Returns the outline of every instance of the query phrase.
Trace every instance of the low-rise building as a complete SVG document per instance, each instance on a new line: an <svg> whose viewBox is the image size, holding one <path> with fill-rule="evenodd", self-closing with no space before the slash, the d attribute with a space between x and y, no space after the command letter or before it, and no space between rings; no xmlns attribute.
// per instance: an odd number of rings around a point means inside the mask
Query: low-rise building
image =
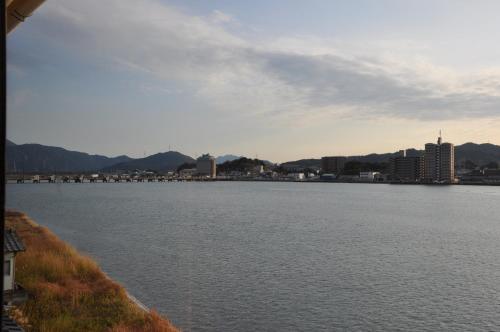
<svg viewBox="0 0 500 332"><path fill-rule="evenodd" d="M15 290L15 259L17 253L25 250L24 245L13 230L6 230L4 233L4 287L3 292Z"/></svg>
<svg viewBox="0 0 500 332"><path fill-rule="evenodd" d="M372 182L375 180L376 176L380 174L380 172L366 171L368 172L360 172L359 176L359 180L363 182Z"/></svg>
<svg viewBox="0 0 500 332"><path fill-rule="evenodd" d="M16 254L25 250L25 246L13 230L5 230L4 235L4 261L3 294L3 298L4 304L17 305L24 303L28 298L28 294L20 285L16 283L16 278L15 274L16 266Z"/></svg>
<svg viewBox="0 0 500 332"><path fill-rule="evenodd" d="M465 184L469 183L471 184L475 183L480 184L484 183L485 184L500 184L500 169L485 169L481 170L473 170L466 174L463 174L460 178L460 182Z"/></svg>
<svg viewBox="0 0 500 332"><path fill-rule="evenodd" d="M304 173L290 173L286 176L292 180L297 181L301 181L305 179L305 177Z"/></svg>
<svg viewBox="0 0 500 332"><path fill-rule="evenodd" d="M406 156L406 151L400 150L398 156L391 158L389 162L390 172L391 177L392 181L411 182L417 182L423 179L424 175L424 158L420 156L416 156L410 157Z"/></svg>
<svg viewBox="0 0 500 332"><path fill-rule="evenodd" d="M190 178L192 177L197 173L197 169L193 169L195 168L191 169L183 169L179 171L179 176L182 178Z"/></svg>
<svg viewBox="0 0 500 332"><path fill-rule="evenodd" d="M264 166L262 165L256 165L254 168L254 173L258 175L262 174L264 171Z"/></svg>

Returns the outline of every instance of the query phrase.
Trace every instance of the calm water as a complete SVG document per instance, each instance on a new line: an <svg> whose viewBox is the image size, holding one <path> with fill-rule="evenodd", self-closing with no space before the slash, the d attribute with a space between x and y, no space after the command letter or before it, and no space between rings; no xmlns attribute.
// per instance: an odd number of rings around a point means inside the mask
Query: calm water
<svg viewBox="0 0 500 332"><path fill-rule="evenodd" d="M37 221L97 260L105 271L144 303L167 315L178 326L187 331L326 331L337 330L376 331L401 330L462 330L479 331L500 329L500 187L451 186L447 187L387 185L219 182L215 183L73 184L7 185L8 206L25 211Z"/></svg>

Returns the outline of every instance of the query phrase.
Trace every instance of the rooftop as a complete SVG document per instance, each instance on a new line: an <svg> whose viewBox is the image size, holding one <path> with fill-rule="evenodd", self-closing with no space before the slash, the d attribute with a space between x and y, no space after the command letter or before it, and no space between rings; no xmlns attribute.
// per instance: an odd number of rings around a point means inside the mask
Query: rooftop
<svg viewBox="0 0 500 332"><path fill-rule="evenodd" d="M6 230L4 233L4 253L24 251L25 249L24 245L15 232L16 231L10 230Z"/></svg>
<svg viewBox="0 0 500 332"><path fill-rule="evenodd" d="M4 313L2 316L2 327L1 331L4 332L22 332L24 331L14 320Z"/></svg>

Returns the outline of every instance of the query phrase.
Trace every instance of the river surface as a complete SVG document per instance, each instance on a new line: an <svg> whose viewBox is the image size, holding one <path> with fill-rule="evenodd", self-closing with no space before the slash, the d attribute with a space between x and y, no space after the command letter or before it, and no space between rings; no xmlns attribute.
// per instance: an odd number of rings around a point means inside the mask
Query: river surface
<svg viewBox="0 0 500 332"><path fill-rule="evenodd" d="M405 330L434 331L491 331L500 329L500 187L397 185L371 184L215 182L209 183L27 184L7 185L7 206L27 213L35 220L98 261L104 271L127 288L140 301L166 315L179 327L186 331L388 331Z"/></svg>

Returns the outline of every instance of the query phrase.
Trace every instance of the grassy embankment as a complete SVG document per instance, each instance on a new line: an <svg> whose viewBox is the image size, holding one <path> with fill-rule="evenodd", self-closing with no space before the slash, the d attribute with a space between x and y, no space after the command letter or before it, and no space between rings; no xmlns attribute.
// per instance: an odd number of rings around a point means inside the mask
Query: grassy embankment
<svg viewBox="0 0 500 332"><path fill-rule="evenodd" d="M6 214L6 227L15 229L26 246L26 251L18 254L16 260L16 280L30 293L30 299L12 313L27 331L105 331L118 332L141 331L178 331L170 322L154 312L146 312L130 301L124 288L108 278L93 260L80 254L73 248L58 238L46 228L38 225L22 213L9 211Z"/></svg>

